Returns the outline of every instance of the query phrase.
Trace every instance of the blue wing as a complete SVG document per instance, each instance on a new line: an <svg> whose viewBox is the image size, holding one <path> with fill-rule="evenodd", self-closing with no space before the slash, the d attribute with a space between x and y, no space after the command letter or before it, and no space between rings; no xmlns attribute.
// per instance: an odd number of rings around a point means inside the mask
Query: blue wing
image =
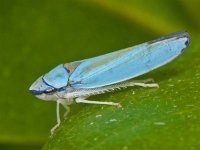
<svg viewBox="0 0 200 150"><path fill-rule="evenodd" d="M189 35L184 32L177 32L179 33L174 33L167 35L155 40L138 45L128 48L107 54L100 56L84 60L78 65L69 78L72 87L77 88L94 88L109 85L127 80L143 74L161 66L172 60L182 53L189 43Z"/></svg>

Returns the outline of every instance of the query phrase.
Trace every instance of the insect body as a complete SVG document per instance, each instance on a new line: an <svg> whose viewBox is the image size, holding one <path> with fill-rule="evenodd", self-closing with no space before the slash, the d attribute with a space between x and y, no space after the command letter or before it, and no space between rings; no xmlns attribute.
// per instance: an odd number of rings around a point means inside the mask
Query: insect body
<svg viewBox="0 0 200 150"><path fill-rule="evenodd" d="M46 100L53 100L57 102L57 125L51 130L52 132L58 127L60 123L59 108L59 104L62 104L67 110L69 110L68 106L74 101L78 103L101 104L112 105L120 107L120 103L108 102L92 101L85 99L90 96L103 93L119 88L131 86L158 87L158 84L153 83L147 84L152 80L132 81L127 82L127 80L138 76L148 72L165 64L169 62L175 58L182 53L184 49L188 46L189 42L189 35L185 32L177 32L162 37L152 41L141 44L104 55L92 58L59 65L46 74L40 77L33 83L29 89L35 96L41 99Z"/></svg>

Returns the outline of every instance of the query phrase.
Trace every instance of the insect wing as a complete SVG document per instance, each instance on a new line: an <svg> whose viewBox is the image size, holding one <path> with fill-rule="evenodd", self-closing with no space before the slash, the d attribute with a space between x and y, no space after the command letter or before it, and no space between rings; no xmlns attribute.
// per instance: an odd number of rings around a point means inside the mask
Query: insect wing
<svg viewBox="0 0 200 150"><path fill-rule="evenodd" d="M75 88L94 88L109 85L130 79L131 78L138 76L150 71L163 65L177 57L187 46L189 42L189 37L187 33L183 32L177 32L179 33L174 33L149 42L148 42L128 48L114 52L104 55L88 59L83 61L74 71L71 75L69 79L72 84L71 86Z"/></svg>

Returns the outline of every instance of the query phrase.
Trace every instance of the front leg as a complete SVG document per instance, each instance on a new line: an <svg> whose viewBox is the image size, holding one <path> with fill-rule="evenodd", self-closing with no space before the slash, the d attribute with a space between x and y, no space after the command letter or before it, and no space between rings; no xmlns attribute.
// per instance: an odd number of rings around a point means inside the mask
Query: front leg
<svg viewBox="0 0 200 150"><path fill-rule="evenodd" d="M53 135L54 131L59 127L61 122L60 117L59 107L60 103L58 99L56 102L57 102L56 109L57 123L51 130L51 135Z"/></svg>
<svg viewBox="0 0 200 150"><path fill-rule="evenodd" d="M61 103L62 105L66 110L65 114L64 115L64 119L68 118L67 117L67 115L70 111L70 107L67 105L70 105L73 101L73 99L67 99L69 100L65 99L59 99L55 102L57 102L56 111L57 120L57 124L51 129L51 135L53 135L54 131L59 127L61 123L60 114L59 107Z"/></svg>
<svg viewBox="0 0 200 150"><path fill-rule="evenodd" d="M82 97L79 97L75 99L75 102L78 103L82 103L93 104L97 104L110 105L115 106L119 108L122 107L120 103L108 102L94 101L87 100Z"/></svg>

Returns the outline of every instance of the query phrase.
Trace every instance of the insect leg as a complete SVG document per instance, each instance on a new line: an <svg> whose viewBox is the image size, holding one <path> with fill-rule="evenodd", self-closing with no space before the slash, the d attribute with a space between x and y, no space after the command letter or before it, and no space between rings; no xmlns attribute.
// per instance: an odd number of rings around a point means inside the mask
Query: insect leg
<svg viewBox="0 0 200 150"><path fill-rule="evenodd" d="M137 82L139 83L136 82L132 84L132 86L136 86L149 87L157 87L158 89L159 85L155 83L149 84L141 83ZM131 86L131 85L130 84L130 86Z"/></svg>
<svg viewBox="0 0 200 150"><path fill-rule="evenodd" d="M117 84L111 85L106 87L104 87L109 89L122 88L134 86L150 87L159 87L159 85L155 83L149 83L147 82L152 82L155 80L151 79L144 79L146 80L142 80L134 81L124 82Z"/></svg>
<svg viewBox="0 0 200 150"><path fill-rule="evenodd" d="M123 88L135 86L150 87L159 87L159 85L155 83L151 83L147 84L147 82L153 82L153 80L151 79L147 79L145 80L131 81L119 83L103 87L98 89L97 87L96 91L100 90L98 91L106 91L118 89Z"/></svg>
<svg viewBox="0 0 200 150"><path fill-rule="evenodd" d="M64 114L64 119L67 119L67 115L70 111L70 109L69 105L73 103L74 100L73 99L63 98L60 97L60 99L58 99L59 103L62 104L62 105L65 109L66 110Z"/></svg>
<svg viewBox="0 0 200 150"><path fill-rule="evenodd" d="M71 94L75 97L79 97L77 98L83 97L82 98L81 100L85 100L87 96L88 97L92 95L95 95L104 93L113 91L119 89L123 88L136 86L149 87L159 87L159 85L155 83L148 83L147 85L147 82L153 82L153 79L148 79L144 80L130 81L128 81L115 84L102 87L90 89L85 90L85 89L78 90ZM78 98L77 102L78 103L80 103ZM108 105L114 105L110 103L109 103ZM90 104L91 102L89 100ZM87 103L88 103L88 102L84 102Z"/></svg>
<svg viewBox="0 0 200 150"><path fill-rule="evenodd" d="M57 101L56 109L57 123L51 130L51 135L53 135L54 131L58 128L61 122L60 117L59 107L60 103L58 99Z"/></svg>
<svg viewBox="0 0 200 150"><path fill-rule="evenodd" d="M67 117L67 116L70 111L70 107L66 105L65 106L63 105L66 110L66 112L64 114L64 118L66 121Z"/></svg>
<svg viewBox="0 0 200 150"><path fill-rule="evenodd" d="M75 102L78 103L82 103L93 104L97 104L110 105L115 106L120 108L121 107L120 103L108 102L94 101L87 100L82 97L79 97L75 99Z"/></svg>

